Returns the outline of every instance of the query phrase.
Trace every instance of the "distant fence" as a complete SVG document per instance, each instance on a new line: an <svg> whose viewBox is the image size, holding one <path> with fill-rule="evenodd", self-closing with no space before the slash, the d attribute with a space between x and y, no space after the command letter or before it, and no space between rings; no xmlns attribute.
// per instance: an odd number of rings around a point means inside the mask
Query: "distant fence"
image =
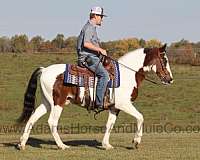
<svg viewBox="0 0 200 160"><path fill-rule="evenodd" d="M169 47L168 49L167 47L167 53L170 63L179 64L188 64L196 66L200 66L200 48L173 48ZM76 51L72 52L60 51L62 52L34 52L31 54L54 54L71 55L76 55ZM124 54L126 53L121 53L121 51L119 55L118 51L112 51L109 56L110 56L117 59L118 58ZM21 54L19 53L1 53L4 54ZM26 54L30 54L28 53L23 53Z"/></svg>
<svg viewBox="0 0 200 160"><path fill-rule="evenodd" d="M191 48L185 49L187 48L183 49L169 49L171 48L167 49L168 57L171 63L180 64L187 64L196 65L200 66L200 48Z"/></svg>

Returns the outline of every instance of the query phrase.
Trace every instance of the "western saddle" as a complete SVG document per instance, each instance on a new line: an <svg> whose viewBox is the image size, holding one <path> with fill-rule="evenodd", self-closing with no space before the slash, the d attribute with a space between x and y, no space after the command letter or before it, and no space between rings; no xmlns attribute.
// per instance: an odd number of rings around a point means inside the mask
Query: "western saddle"
<svg viewBox="0 0 200 160"><path fill-rule="evenodd" d="M94 72L91 71L86 68L78 66L79 65L71 65L70 69L69 67L69 72L71 75L80 76L84 78L85 85L84 83L85 90L84 95L85 102L85 106L87 106L88 111L93 110L95 110L94 106L94 93L93 94L93 99L91 102L89 87L89 78L92 77L94 78L94 82L95 80L95 76ZM109 74L110 80L113 80L114 82L115 74L115 67L110 58L106 57L105 59L104 57L103 65L108 72ZM106 104L110 103L109 89L108 91L108 88L104 97L104 109L107 110L108 108ZM95 82L93 86L95 89ZM113 85L113 89L114 91L114 87ZM94 89L93 88L93 93L94 91Z"/></svg>

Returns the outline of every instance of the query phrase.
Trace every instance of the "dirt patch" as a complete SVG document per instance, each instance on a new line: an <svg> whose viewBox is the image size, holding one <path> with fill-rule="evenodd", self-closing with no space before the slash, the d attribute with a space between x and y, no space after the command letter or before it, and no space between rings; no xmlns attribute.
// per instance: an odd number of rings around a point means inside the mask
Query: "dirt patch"
<svg viewBox="0 0 200 160"><path fill-rule="evenodd" d="M191 107L191 109L192 111L196 113L200 113L200 104L197 104Z"/></svg>
<svg viewBox="0 0 200 160"><path fill-rule="evenodd" d="M14 105L8 102L6 102L2 101L4 102L0 101L0 110L2 110L6 111L12 109L10 108L15 108L13 107Z"/></svg>

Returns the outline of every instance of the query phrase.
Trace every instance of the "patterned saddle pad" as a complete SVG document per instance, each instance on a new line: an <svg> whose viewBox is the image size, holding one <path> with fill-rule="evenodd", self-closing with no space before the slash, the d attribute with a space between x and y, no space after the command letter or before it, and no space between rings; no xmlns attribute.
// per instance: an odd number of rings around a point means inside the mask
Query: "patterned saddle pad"
<svg viewBox="0 0 200 160"><path fill-rule="evenodd" d="M85 68L83 68L73 64L66 64L66 69L64 73L64 84L72 84L76 85L80 87L84 87L86 83L87 84L88 84L90 88L92 88L94 84L94 74L92 72ZM120 77L119 66L118 62L114 61L112 61L113 70L112 77L109 81L108 83L108 87L111 88L114 86L116 88L120 86ZM109 73L109 70L108 71Z"/></svg>

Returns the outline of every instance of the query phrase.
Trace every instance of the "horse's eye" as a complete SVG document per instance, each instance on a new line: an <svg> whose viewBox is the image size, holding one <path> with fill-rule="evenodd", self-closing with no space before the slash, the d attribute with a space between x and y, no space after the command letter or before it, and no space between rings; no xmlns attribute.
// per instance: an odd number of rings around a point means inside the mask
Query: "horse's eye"
<svg viewBox="0 0 200 160"><path fill-rule="evenodd" d="M165 53L164 54L163 52L159 54L161 55L159 56L164 57Z"/></svg>

